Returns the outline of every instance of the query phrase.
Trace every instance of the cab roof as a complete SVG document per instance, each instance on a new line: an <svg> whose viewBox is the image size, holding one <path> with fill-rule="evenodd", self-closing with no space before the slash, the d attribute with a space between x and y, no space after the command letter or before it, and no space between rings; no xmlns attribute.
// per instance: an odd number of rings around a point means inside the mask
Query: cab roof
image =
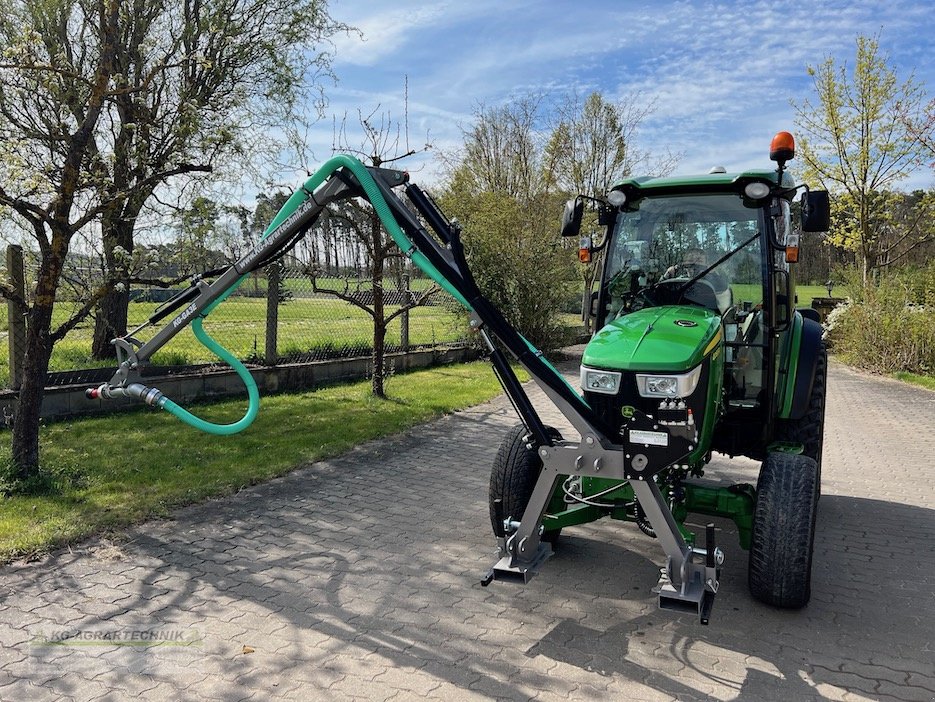
<svg viewBox="0 0 935 702"><path fill-rule="evenodd" d="M621 189L640 196L655 194L655 191L690 191L737 190L750 181L761 181L776 185L776 170L756 169L741 172L729 173L718 172L704 174L661 177L650 177L646 176L626 178L614 184L612 190ZM782 181L783 187L794 187L794 181L788 171L784 171Z"/></svg>

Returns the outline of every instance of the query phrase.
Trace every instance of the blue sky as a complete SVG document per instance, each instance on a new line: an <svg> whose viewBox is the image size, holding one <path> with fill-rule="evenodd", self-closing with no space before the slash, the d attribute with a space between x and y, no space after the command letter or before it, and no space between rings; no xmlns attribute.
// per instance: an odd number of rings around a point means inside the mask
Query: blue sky
<svg viewBox="0 0 935 702"><path fill-rule="evenodd" d="M600 0L592 2L480 0L447 2L331 0L332 16L359 28L364 35L337 38L334 68L340 82L327 88L329 116L347 114L349 127L355 125L358 108L369 114L377 105L397 119L404 115L404 80L408 75L410 143L419 147L427 137L440 151L456 148L477 104L497 105L520 93L543 93L553 96L575 89L583 95L598 89L610 100L638 93L657 105L638 135L639 146L654 152L669 150L683 153L677 172L700 172L718 163L729 169L766 166L770 137L780 129L795 130L790 98L801 101L813 94L805 66L819 64L827 54L852 61L856 35L880 33L881 43L902 79L912 72L935 93L935 8L926 0L819 2L643 2ZM330 117L314 126L309 138L315 165L330 156L334 130ZM430 153L406 162L418 180L436 181L439 168ZM914 176L906 186L930 187L935 179L927 169Z"/></svg>

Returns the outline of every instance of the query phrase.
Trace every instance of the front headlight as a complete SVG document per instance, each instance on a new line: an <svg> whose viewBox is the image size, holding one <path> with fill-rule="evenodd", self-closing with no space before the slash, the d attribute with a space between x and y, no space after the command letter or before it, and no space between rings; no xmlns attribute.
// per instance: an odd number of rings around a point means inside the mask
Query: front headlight
<svg viewBox="0 0 935 702"><path fill-rule="evenodd" d="M643 397L684 398L692 394L697 387L701 373L701 364L686 374L672 375L650 374L637 374L636 378L639 394Z"/></svg>
<svg viewBox="0 0 935 702"><path fill-rule="evenodd" d="M619 390L622 373L618 372L608 371L593 369L581 366L581 386L583 390L607 394L616 394Z"/></svg>

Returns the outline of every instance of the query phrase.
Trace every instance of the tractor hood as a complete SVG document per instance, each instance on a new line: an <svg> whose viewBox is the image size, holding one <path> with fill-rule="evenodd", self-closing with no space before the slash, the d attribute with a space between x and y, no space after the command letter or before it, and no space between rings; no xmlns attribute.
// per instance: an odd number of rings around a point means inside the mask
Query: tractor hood
<svg viewBox="0 0 935 702"><path fill-rule="evenodd" d="M616 319L597 332L585 349L581 364L594 368L627 371L686 371L698 365L706 355L716 347L720 337L720 317L716 312L695 306L678 305L646 308Z"/></svg>

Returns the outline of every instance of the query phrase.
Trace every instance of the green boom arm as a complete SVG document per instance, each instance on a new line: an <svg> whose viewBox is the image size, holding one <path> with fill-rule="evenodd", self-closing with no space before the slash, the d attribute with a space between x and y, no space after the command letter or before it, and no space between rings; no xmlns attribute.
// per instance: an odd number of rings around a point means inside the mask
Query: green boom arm
<svg viewBox="0 0 935 702"><path fill-rule="evenodd" d="M605 435L591 408L550 363L502 317L476 286L465 259L457 226L447 221L428 196L406 180L404 173L367 168L350 156L337 156L326 163L289 198L255 247L210 284L201 279L160 308L140 330L176 313L169 323L144 344L133 338L138 329L115 341L119 367L109 382L87 392L91 398L131 397L167 411L193 427L214 434L230 434L246 429L258 413L259 395L247 368L203 331L202 322L249 274L276 259L312 226L327 204L359 195L370 201L386 230L407 257L465 307L490 350L493 367L529 433L527 440L543 464L523 515L501 515L502 528L496 530L501 557L484 583L497 579L528 579L552 552L539 538L542 519L560 478L569 475L627 480L667 554L666 579L659 598L671 606L696 608L705 623L717 585L718 556L711 526L703 563L685 540L654 479L659 472L688 455L693 446L685 439L658 427L649 416L635 413L622 434ZM136 379L140 366L189 323L200 341L233 367L248 388L249 406L243 419L224 426L202 420ZM565 440L546 428L513 372L500 347L513 354L582 437L579 442ZM431 235L390 189L404 185L409 199L438 237ZM653 434L653 446L634 438Z"/></svg>

